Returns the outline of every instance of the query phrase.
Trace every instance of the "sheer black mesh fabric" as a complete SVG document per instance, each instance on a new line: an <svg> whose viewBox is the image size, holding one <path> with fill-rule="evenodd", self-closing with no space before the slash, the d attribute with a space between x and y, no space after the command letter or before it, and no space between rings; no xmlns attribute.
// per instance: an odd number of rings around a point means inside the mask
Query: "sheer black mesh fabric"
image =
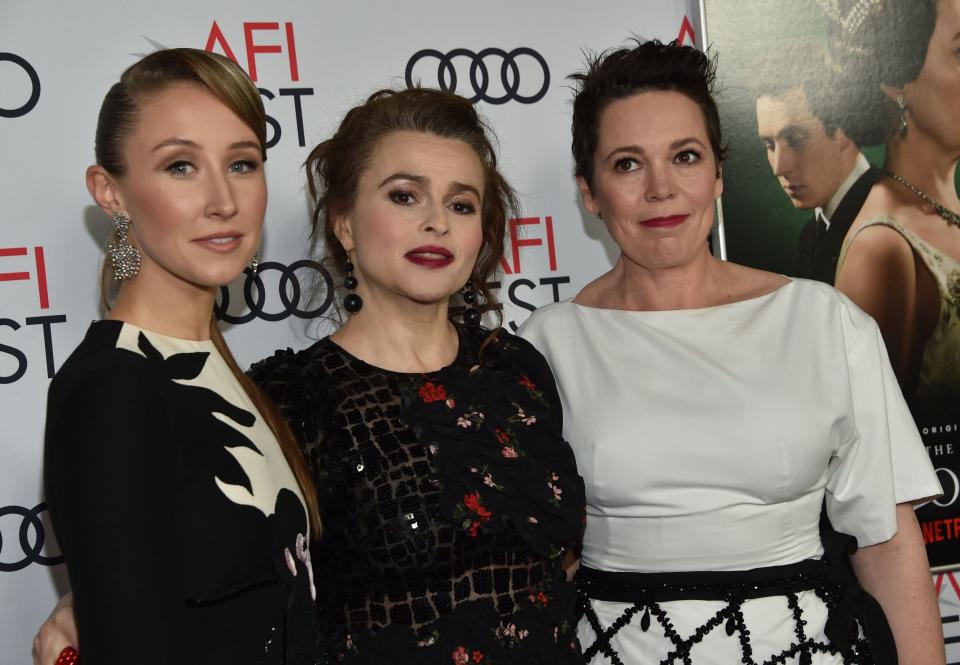
<svg viewBox="0 0 960 665"><path fill-rule="evenodd" d="M579 659L575 643L574 593L563 578L559 557L536 553L513 528L470 535L461 525L443 517L440 510L440 482L434 462L437 446L435 441L420 439L423 430L405 420L404 385L410 376L379 370L350 356L329 340L323 340L305 353L282 352L252 368L251 375L277 403L303 445L319 494L323 533L311 550L317 575L317 601L326 644L334 657L365 650L363 645L386 627L410 627L425 644L438 639L431 625L467 601L491 600L498 616L485 632L501 635L515 611L535 605L538 593L546 605L544 591L561 586L570 588L569 607L556 619L536 621L564 628L565 650L576 663ZM583 495L571 521L580 523ZM558 642L558 631L550 627L550 643Z"/></svg>

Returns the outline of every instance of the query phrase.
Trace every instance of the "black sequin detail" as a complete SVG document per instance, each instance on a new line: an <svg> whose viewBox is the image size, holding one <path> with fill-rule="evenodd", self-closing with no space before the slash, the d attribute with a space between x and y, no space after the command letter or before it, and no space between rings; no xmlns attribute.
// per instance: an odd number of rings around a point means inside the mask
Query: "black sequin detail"
<svg viewBox="0 0 960 665"><path fill-rule="evenodd" d="M583 519L583 487L569 446L562 440L559 398L546 362L528 343L504 333L480 350L489 330L460 328L460 351L453 365L428 375L409 375L382 370L356 359L327 338L301 353L281 352L251 369L251 375L277 403L302 443L318 486L324 533L313 549L320 614L329 652L346 662L451 663L451 652L461 647L477 650L496 663L580 663L575 634L575 591L562 575L560 554L580 536Z"/></svg>
<svg viewBox="0 0 960 665"><path fill-rule="evenodd" d="M867 639L859 635L858 625L853 617L849 617L851 637L844 647L828 642L819 642L807 635L797 593L801 591L814 591L832 613L838 606L838 600L844 596L842 577L825 562L809 560L798 564L746 571L648 574L628 573L610 573L582 568L578 577L578 611L588 622L596 637L592 645L585 645L584 658L588 663L598 654L607 657L613 665L625 665L611 643L612 638L642 612L641 630L648 631L652 615L674 647L659 661L660 665L692 665L691 650L709 634L722 626L727 639L737 639L740 645L741 661L744 665L781 665L795 658L803 665L810 665L815 653L840 655L846 665L871 665L875 662ZM742 608L745 600L774 595L784 595L793 618L795 639L781 651L762 661L755 660L750 630L745 621ZM724 605L686 637L678 633L661 603L670 600L724 600ZM590 602L590 598L631 603L609 628L601 624Z"/></svg>

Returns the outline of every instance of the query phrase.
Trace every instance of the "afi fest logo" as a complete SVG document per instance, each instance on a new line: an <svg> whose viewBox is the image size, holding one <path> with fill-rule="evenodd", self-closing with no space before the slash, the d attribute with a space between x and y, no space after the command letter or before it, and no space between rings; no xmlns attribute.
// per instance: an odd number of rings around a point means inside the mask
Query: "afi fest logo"
<svg viewBox="0 0 960 665"><path fill-rule="evenodd" d="M54 325L66 322L66 316L61 314L49 314L44 311L50 309L50 302L46 271L45 249L41 246L32 247L23 246L19 247L0 247L0 288L4 293L4 301L8 303L14 294L24 303L35 298L41 314L24 318L22 323L16 319L0 317L0 384L9 384L17 381L26 374L30 362L21 345L15 346L7 343L20 341L32 331L42 330L47 378L51 378L55 372L55 363L52 338ZM14 362L10 370L10 357Z"/></svg>
<svg viewBox="0 0 960 665"><path fill-rule="evenodd" d="M510 303L517 307L533 312L538 307L527 299L531 299L535 302L558 302L569 294L560 295L560 286L571 283L570 275L555 275L558 271L557 253L554 232L554 222L552 216L528 217L511 219L508 228L508 254L500 259L500 268L505 278L510 278L509 284L506 288L506 296L501 295L500 300ZM541 260L537 262L541 267L545 262L549 271L548 275L533 279L520 276L523 271L522 254L527 254L534 248L541 248L536 252ZM503 288L500 281L487 283L490 288L496 290ZM512 321L507 321L509 328L515 332L519 326ZM549 296L544 298L543 291L549 292ZM530 257L526 256L529 268Z"/></svg>
<svg viewBox="0 0 960 665"><path fill-rule="evenodd" d="M41 92L41 84L36 69L24 58L16 54L4 52L0 52L0 90L11 91L12 96L9 100L6 96L0 97L0 118L15 118L23 116L30 112L35 107L39 100Z"/></svg>
<svg viewBox="0 0 960 665"><path fill-rule="evenodd" d="M225 55L245 69L255 84L259 82L258 64L272 67L281 66L289 73L289 81L297 84L300 80L293 22L244 22L238 26L224 23L225 30L215 20L211 27L204 49ZM291 86L281 87L274 90L258 86L268 113L267 122L272 131L268 132L267 148L271 148L278 144L283 134L284 124L269 114L278 110L284 113L284 118L289 118L292 109L299 147L305 147L303 107L303 97L314 96L313 87Z"/></svg>

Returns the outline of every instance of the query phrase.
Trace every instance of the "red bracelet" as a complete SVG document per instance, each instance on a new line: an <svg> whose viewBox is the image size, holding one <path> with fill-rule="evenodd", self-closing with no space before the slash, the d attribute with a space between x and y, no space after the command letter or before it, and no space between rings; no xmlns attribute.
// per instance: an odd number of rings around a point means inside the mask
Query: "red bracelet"
<svg viewBox="0 0 960 665"><path fill-rule="evenodd" d="M71 646L66 646L61 652L56 661L55 665L78 665L79 661L79 655L76 649Z"/></svg>

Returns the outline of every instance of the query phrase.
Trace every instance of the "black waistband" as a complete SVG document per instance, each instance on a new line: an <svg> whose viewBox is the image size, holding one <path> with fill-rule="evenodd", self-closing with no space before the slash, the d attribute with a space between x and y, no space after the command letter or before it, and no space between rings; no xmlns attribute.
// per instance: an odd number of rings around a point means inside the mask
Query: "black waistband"
<svg viewBox="0 0 960 665"><path fill-rule="evenodd" d="M857 633L858 619L870 643L877 665L897 665L896 647L884 614L877 601L860 588L848 567L834 565L823 559L809 559L797 563L738 571L706 571L659 573L609 572L581 566L576 577L578 591L582 596L596 600L629 603L641 606L672 600L716 600L737 603L748 599L814 590L828 607L828 620L824 630L832 643L847 651Z"/></svg>
<svg viewBox="0 0 960 665"><path fill-rule="evenodd" d="M811 559L792 564L739 571L711 571L648 573L602 571L581 566L577 574L577 585L582 593L593 599L617 602L666 601L695 599L704 600L726 600L756 598L814 589L820 587L822 591L832 591L825 588L838 582L831 568L821 560Z"/></svg>

